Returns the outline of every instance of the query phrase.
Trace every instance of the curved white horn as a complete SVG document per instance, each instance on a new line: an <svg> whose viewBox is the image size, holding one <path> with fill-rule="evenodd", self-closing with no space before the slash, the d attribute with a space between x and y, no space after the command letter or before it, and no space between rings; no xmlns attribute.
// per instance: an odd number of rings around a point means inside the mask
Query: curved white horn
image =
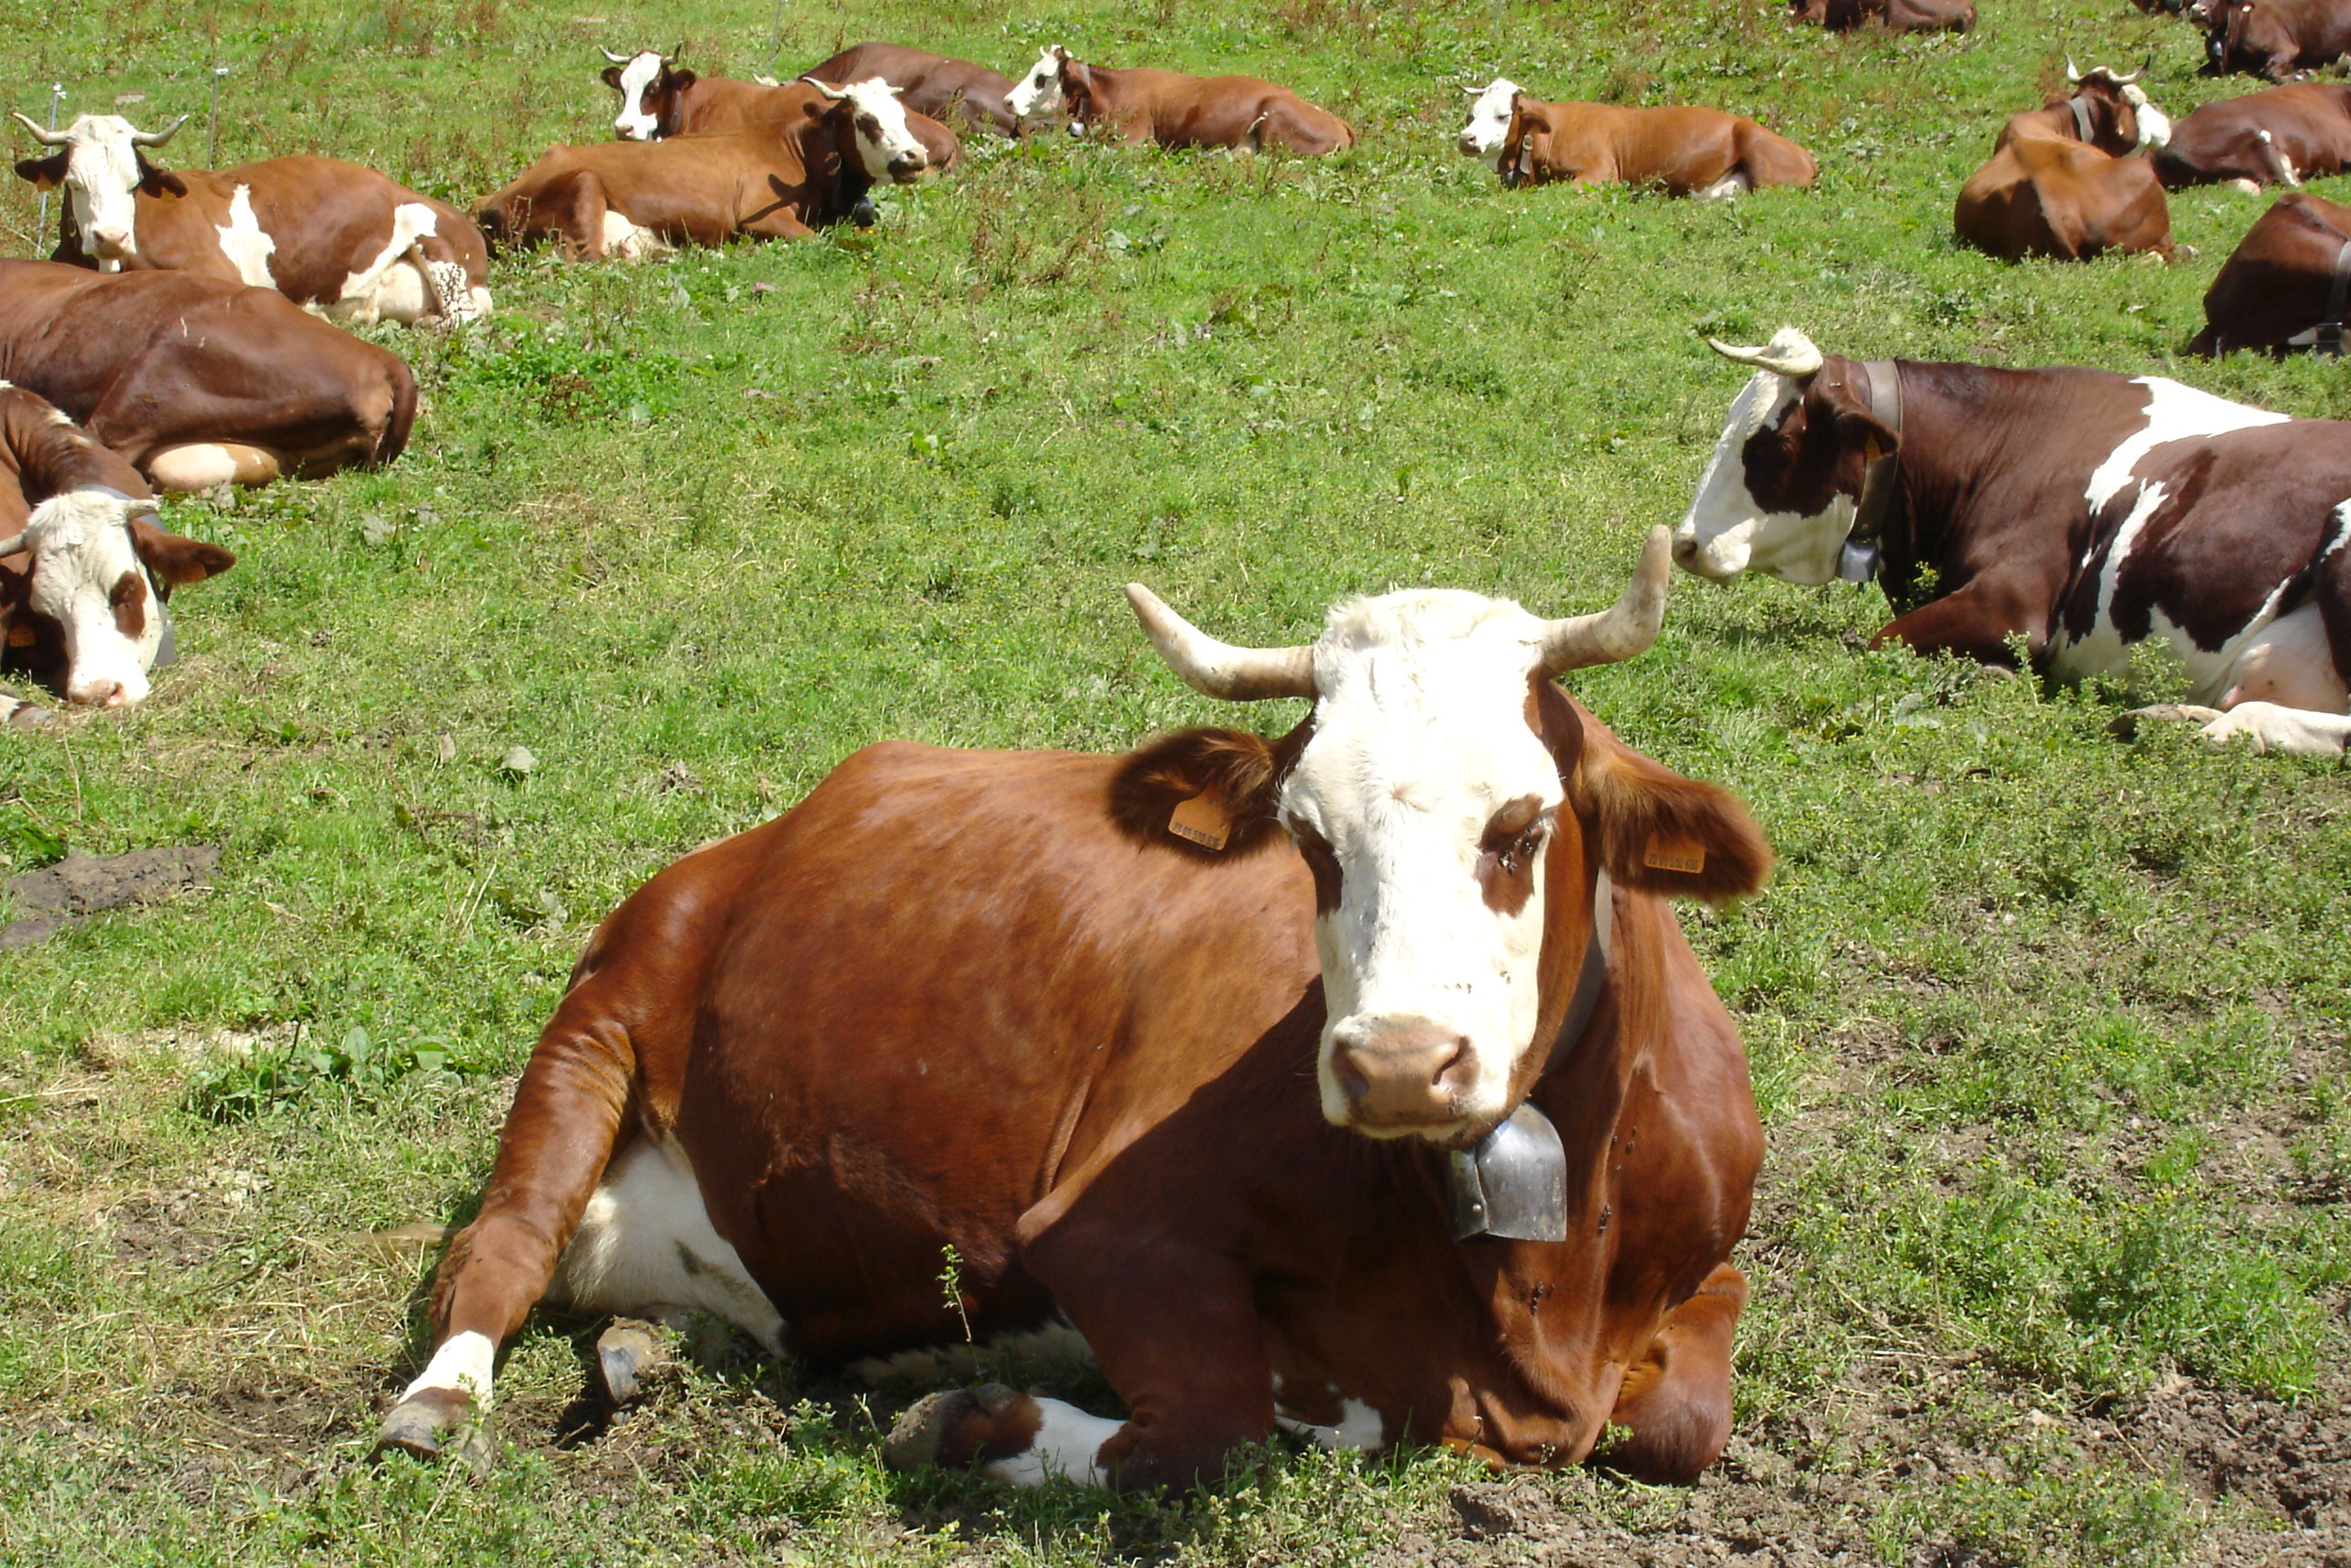
<svg viewBox="0 0 2351 1568"><path fill-rule="evenodd" d="M1802 379L1817 373L1825 359L1820 350L1796 328L1785 327L1765 346L1750 348L1738 347L1709 337L1709 346L1731 361L1770 371L1792 379Z"/></svg>
<svg viewBox="0 0 2351 1568"><path fill-rule="evenodd" d="M26 549L25 532L0 541L0 557L22 552Z"/></svg>
<svg viewBox="0 0 2351 1568"><path fill-rule="evenodd" d="M2137 82L2151 64L2151 54L2140 68L2126 76L2115 77L2110 68L2109 73L2117 85L2128 85Z"/></svg>
<svg viewBox="0 0 2351 1568"><path fill-rule="evenodd" d="M2079 83L2081 78L2081 75L2071 56L2068 54L2066 63L2066 78L2069 83Z"/></svg>
<svg viewBox="0 0 2351 1568"><path fill-rule="evenodd" d="M850 96L846 87L837 87L820 80L812 77L805 76L798 79L812 87L822 96L829 100L838 101Z"/></svg>
<svg viewBox="0 0 2351 1568"><path fill-rule="evenodd" d="M617 64L625 64L635 57L626 55L617 54L602 47L600 44L599 50L610 62Z"/></svg>
<svg viewBox="0 0 2351 1568"><path fill-rule="evenodd" d="M22 124L36 141L44 146L54 147L67 145L71 140L69 131L47 131L28 116L20 112L12 112L11 116Z"/></svg>
<svg viewBox="0 0 2351 1568"><path fill-rule="evenodd" d="M1671 573L1672 531L1661 524L1651 528L1628 584L1614 604L1602 612L1551 620L1545 630L1538 670L1543 677L1553 677L1569 671L1629 659L1650 647L1661 630Z"/></svg>
<svg viewBox="0 0 2351 1568"><path fill-rule="evenodd" d="M159 131L134 131L131 137L131 145L143 147L159 147L168 142L187 122L190 116L184 114Z"/></svg>
<svg viewBox="0 0 2351 1568"><path fill-rule="evenodd" d="M1243 648L1222 642L1197 631L1142 584L1130 583L1124 590L1141 624L1163 660L1188 685L1204 695L1229 701L1252 701L1281 697L1315 698L1312 646L1273 649Z"/></svg>

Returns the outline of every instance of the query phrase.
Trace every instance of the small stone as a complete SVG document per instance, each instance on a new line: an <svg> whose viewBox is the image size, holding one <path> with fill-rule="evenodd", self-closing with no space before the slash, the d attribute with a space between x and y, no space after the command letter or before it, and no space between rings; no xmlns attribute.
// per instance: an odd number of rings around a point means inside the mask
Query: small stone
<svg viewBox="0 0 2351 1568"><path fill-rule="evenodd" d="M368 513L360 518L360 530L363 542L370 547L381 546L391 538L394 531L394 525L381 513Z"/></svg>
<svg viewBox="0 0 2351 1568"><path fill-rule="evenodd" d="M443 765L450 764L456 759L458 748L453 734L444 733L439 739L436 745L436 757L439 763Z"/></svg>
<svg viewBox="0 0 2351 1568"><path fill-rule="evenodd" d="M500 767L502 771L518 775L527 775L536 769L536 759L528 749L518 744L510 748L501 759Z"/></svg>

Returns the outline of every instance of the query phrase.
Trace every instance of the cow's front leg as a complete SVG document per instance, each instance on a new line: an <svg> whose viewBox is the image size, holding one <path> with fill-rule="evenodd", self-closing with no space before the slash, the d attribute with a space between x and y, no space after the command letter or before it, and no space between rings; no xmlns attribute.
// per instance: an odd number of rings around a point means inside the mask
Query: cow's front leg
<svg viewBox="0 0 2351 1568"><path fill-rule="evenodd" d="M1742 1273L1727 1263L1717 1266L1695 1293L1669 1315L1642 1360L1627 1370L1610 1421L1628 1434L1597 1456L1601 1462L1650 1482L1691 1482L1722 1453L1731 1433L1733 1333L1750 1293Z"/></svg>
<svg viewBox="0 0 2351 1568"><path fill-rule="evenodd" d="M2006 643L2010 636L2024 635L2029 655L2038 655L2047 644L2046 605L2036 606L2024 592L1990 578L1980 576L1955 592L1896 618L1871 638L1872 649L1899 641L1924 655L1947 650L1984 664L2013 667L2015 661Z"/></svg>
<svg viewBox="0 0 2351 1568"><path fill-rule="evenodd" d="M1108 1478L1100 1459L1104 1449L1126 1424L1117 1420L1091 1416L1067 1403L993 1385L932 1394L910 1408L895 1424L881 1450L884 1461L895 1469L911 1469L932 1464L954 1470L978 1465L984 1475L1006 1484L1033 1487L1056 1478L1100 1486Z"/></svg>

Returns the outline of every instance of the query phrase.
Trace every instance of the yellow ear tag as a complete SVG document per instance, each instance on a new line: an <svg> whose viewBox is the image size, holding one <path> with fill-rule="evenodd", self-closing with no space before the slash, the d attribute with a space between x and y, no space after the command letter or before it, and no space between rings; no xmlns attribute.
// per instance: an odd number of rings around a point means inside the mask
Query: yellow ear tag
<svg viewBox="0 0 2351 1568"><path fill-rule="evenodd" d="M1881 460L1885 455L1885 448L1875 436L1867 439L1865 445L1865 462L1873 463Z"/></svg>
<svg viewBox="0 0 2351 1568"><path fill-rule="evenodd" d="M1652 835L1645 853L1644 863L1650 868L1693 875L1702 872L1706 856L1703 847L1693 841L1664 834Z"/></svg>
<svg viewBox="0 0 2351 1568"><path fill-rule="evenodd" d="M8 636L8 645L11 647L25 647L33 645L38 638L34 630L30 625L20 625L9 629Z"/></svg>
<svg viewBox="0 0 2351 1568"><path fill-rule="evenodd" d="M1228 841L1230 826L1221 806L1211 794L1206 793L1178 802L1168 822L1169 833L1211 851L1221 851Z"/></svg>

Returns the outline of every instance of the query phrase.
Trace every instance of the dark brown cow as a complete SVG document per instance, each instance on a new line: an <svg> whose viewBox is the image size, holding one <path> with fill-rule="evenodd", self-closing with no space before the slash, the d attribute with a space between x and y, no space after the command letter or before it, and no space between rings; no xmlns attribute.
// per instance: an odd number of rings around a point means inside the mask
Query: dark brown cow
<svg viewBox="0 0 2351 1568"><path fill-rule="evenodd" d="M720 1312L775 1349L824 1362L1013 1329L1066 1314L1131 1412L1124 1423L1001 1390L936 1396L913 1411L884 1451L895 1462L984 1463L1000 1479L1182 1485L1283 1425L1362 1446L1441 1440L1518 1464L1575 1464L1615 1424L1611 1461L1646 1475L1690 1477L1728 1438L1731 1334L1747 1289L1728 1255L1744 1229L1762 1142L1739 1040L1663 898L1736 896L1758 885L1769 853L1734 800L1631 752L1551 682L1559 667L1629 655L1653 636L1668 566L1662 528L1615 612L1547 624L1508 601L1424 590L1343 604L1312 648L1242 650L1207 639L1139 587L1128 590L1162 654L1198 689L1233 698L1312 697L1312 715L1279 741L1229 730L1187 730L1123 757L875 746L848 759L785 818L688 855L627 899L592 938L518 1088L479 1217L454 1241L434 1287L432 1359L386 1420L388 1444L437 1452L488 1405L493 1352L549 1289L592 1312L658 1304ZM1508 1166L1558 1207L1549 1222L1516 1223ZM940 1258L953 1248L962 1306L941 1303Z"/></svg>
<svg viewBox="0 0 2351 1568"><path fill-rule="evenodd" d="M876 77L851 78L808 74L790 84L705 77L674 68L672 59L647 50L602 73L602 79L622 93L622 109L614 125L623 140L651 141L797 119L809 111L810 89L819 82L882 79ZM921 145L928 164L925 173L942 173L961 163L961 141L948 126L910 106L901 93L899 101L907 127Z"/></svg>
<svg viewBox="0 0 2351 1568"><path fill-rule="evenodd" d="M851 46L801 75L828 82L879 78L898 89L909 110L952 126L1013 135L1018 124L1008 106L1013 82L1000 73L974 62L894 44L868 42Z"/></svg>
<svg viewBox="0 0 2351 1568"><path fill-rule="evenodd" d="M2339 174L2351 161L2351 85L2337 83L2294 83L2203 105L2177 121L2168 145L2152 156L2156 172L2168 189L2227 181L2252 190L2273 183L2298 187L2303 177Z"/></svg>
<svg viewBox="0 0 2351 1568"><path fill-rule="evenodd" d="M337 319L357 322L474 321L490 310L486 246L477 226L455 209L359 166L310 155L275 158L210 172L163 169L144 150L168 141L179 126L145 134L118 116L80 115L64 131L48 131L18 113L34 138L59 151L18 163L18 173L44 190L65 186L55 260L106 270L175 269L248 286L270 287Z"/></svg>
<svg viewBox="0 0 2351 1568"><path fill-rule="evenodd" d="M2204 297L2205 325L2186 346L2189 353L2214 357L2231 350L2260 349L2277 353L2307 347L2333 357L2342 354L2346 309L2351 306L2351 210L2303 192L2287 192L2257 219L2219 271Z"/></svg>
<svg viewBox="0 0 2351 1568"><path fill-rule="evenodd" d="M172 587L202 580L235 565L230 550L163 531L151 492L134 468L73 424L54 404L20 388L0 383L0 669L24 672L53 687L72 702L112 706L134 705L149 693L148 671L171 656L163 601ZM0 694L0 717L23 723L39 712Z"/></svg>
<svg viewBox="0 0 2351 1568"><path fill-rule="evenodd" d="M1807 150L1748 118L1705 107L1630 108L1581 102L1547 103L1532 99L1500 78L1478 97L1457 142L1465 155L1484 155L1498 117L1502 132L1490 154L1505 186L1563 182L1580 184L1624 183L1662 189L1667 195L1720 199L1767 186L1809 186L1818 169Z"/></svg>
<svg viewBox="0 0 2351 1568"><path fill-rule="evenodd" d="M1970 30L1977 17L1973 0L1791 0L1789 17L1790 22L1818 24L1832 31L1846 31L1873 23L1890 31Z"/></svg>
<svg viewBox="0 0 2351 1568"><path fill-rule="evenodd" d="M1018 120L1048 120L1067 116L1072 133L1099 133L1130 143L1259 150L1274 146L1316 157L1354 145L1358 133L1347 121L1304 100L1291 89L1257 78L1236 76L1203 78L1154 69L1112 69L1077 62L1061 45L1051 45L1007 96L1007 104Z"/></svg>
<svg viewBox="0 0 2351 1568"><path fill-rule="evenodd" d="M2173 253L2168 202L2150 161L2133 154L2136 148L2163 146L2170 125L2136 84L2140 72L2122 77L2102 66L2079 75L2068 64L2070 93L2050 95L2041 110L2013 114L2001 129L1993 156L1963 183L1955 204L1954 229L1960 241L2008 260L2032 255L2081 261L2111 251Z"/></svg>
<svg viewBox="0 0 2351 1568"><path fill-rule="evenodd" d="M404 359L309 315L278 293L179 271L135 271L109 275L47 261L0 260L0 375L50 400L163 490L197 490L226 482L259 484L288 475L316 479L354 464L389 462L403 449L416 411L417 383Z"/></svg>
<svg viewBox="0 0 2351 1568"><path fill-rule="evenodd" d="M2275 81L2336 61L2351 51L2351 0L2193 0L2186 13L2206 34L2206 75L2223 75L2243 71Z"/></svg>
<svg viewBox="0 0 2351 1568"><path fill-rule="evenodd" d="M2351 730L2351 423L2294 419L2221 399L2171 380L2072 367L2017 371L1968 364L1853 360L1824 354L1792 326L1761 349L1715 348L1758 372L1733 405L1716 451L1674 541L1677 557L1688 569L1719 582L1751 569L1797 583L1876 580L1898 614L1872 640L2007 665L2012 637L2054 678L2127 677L2134 646L2153 642L2171 654L2192 688L2186 708L2212 740L2247 736L2257 748L2340 756Z"/></svg>

